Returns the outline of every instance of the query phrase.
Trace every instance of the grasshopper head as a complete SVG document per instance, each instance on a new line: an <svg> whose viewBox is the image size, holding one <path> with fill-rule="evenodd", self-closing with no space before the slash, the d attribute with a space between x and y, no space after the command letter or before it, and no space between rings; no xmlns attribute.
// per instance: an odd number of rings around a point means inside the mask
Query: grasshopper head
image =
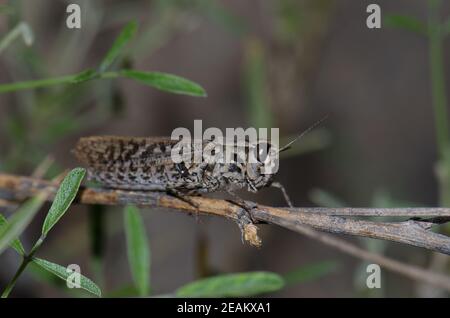
<svg viewBox="0 0 450 318"><path fill-rule="evenodd" d="M246 180L248 184L249 190L255 192L262 187L269 186L272 182L274 176L278 170L279 164L279 153L288 150L297 141L310 131L322 123L329 116L325 116L308 128L287 144L280 148L278 148L278 143L272 143L266 140L261 140L257 143L253 145L249 145L248 162L246 166Z"/></svg>
<svg viewBox="0 0 450 318"><path fill-rule="evenodd" d="M268 141L260 141L256 144L250 147L249 151L248 162L246 168L246 178L248 185L250 191L255 192L259 189L268 186L272 183L274 175L275 175L278 169L278 161L279 157L278 155L279 151L275 146Z"/></svg>

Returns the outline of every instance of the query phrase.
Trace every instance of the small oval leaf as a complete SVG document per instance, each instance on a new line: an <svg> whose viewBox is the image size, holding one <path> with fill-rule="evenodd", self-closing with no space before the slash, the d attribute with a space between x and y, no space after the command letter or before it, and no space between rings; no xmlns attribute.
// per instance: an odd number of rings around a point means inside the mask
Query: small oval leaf
<svg viewBox="0 0 450 318"><path fill-rule="evenodd" d="M37 258L33 258L33 262L49 272L66 281L73 272L68 272L66 267L53 263L43 259ZM80 288L81 288L101 298L101 290L93 281L81 274L80 275Z"/></svg>
<svg viewBox="0 0 450 318"><path fill-rule="evenodd" d="M133 79L144 84L151 86L160 90L169 92L177 94L183 94L187 95L204 97L207 96L206 91L198 84L182 77L166 73L156 72L144 72L133 70L121 70L120 75L128 78Z"/></svg>
<svg viewBox="0 0 450 318"><path fill-rule="evenodd" d="M247 272L249 273L244 273L221 275L196 281L188 284L180 288L176 291L176 296L181 297L240 297L249 296L272 292L280 290L284 285L284 281L282 277L276 273L266 272Z"/></svg>
<svg viewBox="0 0 450 318"><path fill-rule="evenodd" d="M62 182L53 201L52 205L45 219L42 229L42 235L45 237L52 227L55 225L68 209L70 205L75 198L82 180L84 178L86 171L84 168L76 168L69 172Z"/></svg>
<svg viewBox="0 0 450 318"><path fill-rule="evenodd" d="M133 206L127 206L125 209L124 221L125 225L125 230L127 242L127 246L128 258L133 278L140 295L143 296L148 295L149 291L150 256L147 236L146 236L144 224L139 213L139 209Z"/></svg>

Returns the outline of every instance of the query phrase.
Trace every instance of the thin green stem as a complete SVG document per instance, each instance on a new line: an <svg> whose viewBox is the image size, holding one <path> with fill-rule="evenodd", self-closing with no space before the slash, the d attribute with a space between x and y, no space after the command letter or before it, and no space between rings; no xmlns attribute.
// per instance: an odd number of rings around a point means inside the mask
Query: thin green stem
<svg viewBox="0 0 450 318"><path fill-rule="evenodd" d="M92 205L89 210L89 217L91 248L91 256L92 260L91 264L93 272L95 276L95 281L100 283L100 286L103 282L103 265L102 261L104 250L105 224L104 206L100 205Z"/></svg>
<svg viewBox="0 0 450 318"><path fill-rule="evenodd" d="M436 131L439 155L441 160L444 158L449 144L449 135L447 107L447 98L445 90L445 81L443 55L443 35L438 16L438 7L434 1L430 1L429 10L428 29L429 27L429 54L431 73L431 78L432 90L434 113L436 125Z"/></svg>
<svg viewBox="0 0 450 318"><path fill-rule="evenodd" d="M75 79L76 75L70 75L66 76L45 79L28 81L10 83L6 84L0 84L0 93L4 93L21 90L40 88L63 84L72 82Z"/></svg>
<svg viewBox="0 0 450 318"><path fill-rule="evenodd" d="M31 89L41 88L58 85L65 84L75 83L75 81L80 74L75 74L73 75L68 75L64 76L45 79L28 81L10 83L6 84L0 84L0 93L5 93L22 90ZM120 72L105 72L98 74L96 78L107 79L111 79L116 78L120 76Z"/></svg>
<svg viewBox="0 0 450 318"><path fill-rule="evenodd" d="M31 260L32 259L28 257L24 257L22 262L20 266L16 272L14 276L8 284L4 290L1 296L1 298L7 298L14 287L15 286L18 279L27 266Z"/></svg>
<svg viewBox="0 0 450 318"><path fill-rule="evenodd" d="M429 0L428 15L429 60L430 62L432 95L436 130L436 135L439 159L438 162L437 177L439 184L439 201L442 206L450 206L450 153L449 130L447 106L447 98L445 84L444 64L443 53L443 42L447 34L446 25L440 22L439 17L439 9L441 4L441 0Z"/></svg>
<svg viewBox="0 0 450 318"><path fill-rule="evenodd" d="M111 79L116 78L120 76L120 71L114 72L116 71L111 71L109 72L104 72L99 74L99 78L104 79Z"/></svg>
<svg viewBox="0 0 450 318"><path fill-rule="evenodd" d="M45 236L41 236L36 242L30 252L28 257L31 259L32 259L32 258L38 249L39 249L43 242L45 238Z"/></svg>
<svg viewBox="0 0 450 318"><path fill-rule="evenodd" d="M24 256L21 264L14 276L8 284L3 292L1 296L1 298L7 298L12 290L15 286L18 279L22 273L33 259L33 257L36 252L42 244L45 238L45 236L41 236L35 244L29 254Z"/></svg>

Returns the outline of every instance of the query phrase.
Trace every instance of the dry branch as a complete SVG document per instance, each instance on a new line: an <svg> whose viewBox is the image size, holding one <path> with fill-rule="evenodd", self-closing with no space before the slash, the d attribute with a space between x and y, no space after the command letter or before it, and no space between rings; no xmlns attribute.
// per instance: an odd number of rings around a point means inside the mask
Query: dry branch
<svg viewBox="0 0 450 318"><path fill-rule="evenodd" d="M315 213L336 216L344 216L385 217L450 217L450 209L448 208L433 207L433 208L428 207L424 208L419 207L409 208L355 208L351 207L335 208L312 207L310 208L302 208L298 209L294 208L289 208L290 211L295 212L299 211L310 213Z"/></svg>
<svg viewBox="0 0 450 318"><path fill-rule="evenodd" d="M388 240L419 247L445 254L450 255L450 238L444 235L433 232L429 230L433 223L442 223L448 221L450 214L450 209L444 208L405 208L383 209L351 208L298 208L292 209L280 208L258 205L251 211L252 222L241 223L245 212L241 207L227 201L202 197L191 197L197 208L172 196L159 192L126 191L122 190L95 188L81 188L77 198L76 202L86 204L121 205L131 204L148 207L160 207L176 209L188 212L215 215L232 219L243 227L245 238L253 245L260 245L260 240L257 234L257 228L253 223L265 223L274 224L308 236L356 257L377 263L386 268L411 278L450 290L450 278L446 276L393 260L384 256L369 252L334 236L313 230L312 228L327 232ZM0 174L0 190L8 194L7 201L20 200L34 195L46 189L54 194L58 187L57 183L40 179L4 174ZM420 220L408 220L400 222L374 222L341 217L337 215L354 216L381 216L428 217L432 219Z"/></svg>
<svg viewBox="0 0 450 318"><path fill-rule="evenodd" d="M351 219L333 215L346 212L349 216L351 211L356 215L367 214L368 209L297 208L293 210L258 205L252 211L252 219L257 222L265 222L274 224L294 230L297 225L305 225L323 231L334 233L360 236L387 240L415 246L450 255L450 237L430 231L431 222L408 220L401 222L377 222ZM240 207L227 201L202 197L191 197L190 199L198 205L198 211L193 206L174 197L161 192L128 191L111 189L95 188L82 188L77 199L79 203L92 204L117 205L135 204L140 206L172 208L194 213L210 214L229 218L238 221L242 218L243 211ZM31 196L45 189L56 192L58 184L39 179L4 174L0 174L0 188L19 198ZM374 214L386 216L391 215L402 216L450 217L450 209L442 208L409 208L403 209L397 208L395 209L374 209ZM258 245L256 236L254 241L249 242L254 245Z"/></svg>

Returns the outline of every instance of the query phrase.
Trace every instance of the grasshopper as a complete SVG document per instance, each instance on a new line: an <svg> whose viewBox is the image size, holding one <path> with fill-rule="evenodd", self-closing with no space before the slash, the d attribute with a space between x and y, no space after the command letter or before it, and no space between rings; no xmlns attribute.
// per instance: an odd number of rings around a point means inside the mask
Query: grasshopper
<svg viewBox="0 0 450 318"><path fill-rule="evenodd" d="M237 199L236 203L248 211L252 208L236 196L234 191L245 188L252 192L257 192L262 188L272 186L280 189L288 205L292 208L292 204L282 184L274 181L274 174L263 173L262 167L269 161L274 160L273 156L290 148L293 143L322 122L324 118L310 127L282 148L276 150L268 140L260 140L255 144L247 143L237 144L219 140L200 140L201 147L194 151L212 150L207 148L218 146L231 147L237 150L236 154L244 154L247 158L252 153L256 153L256 160L252 162L241 160L236 155L231 162L222 160L208 160L197 163L186 160L179 162L173 161L172 152L179 142L168 137L142 137L100 136L84 137L79 140L74 150L76 156L80 162L88 166L88 179L97 181L105 187L117 189L148 191L164 191L194 205L186 196L195 195L219 191L226 191ZM267 154L260 158L261 153ZM191 149L196 149L193 144Z"/></svg>

